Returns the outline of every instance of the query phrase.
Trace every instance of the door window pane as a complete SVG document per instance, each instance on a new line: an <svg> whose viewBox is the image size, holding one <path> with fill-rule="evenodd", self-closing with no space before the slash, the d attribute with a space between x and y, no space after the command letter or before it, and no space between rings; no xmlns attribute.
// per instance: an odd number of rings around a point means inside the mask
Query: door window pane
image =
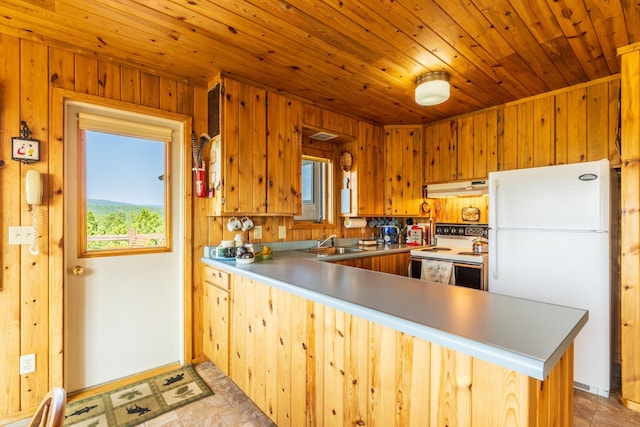
<svg viewBox="0 0 640 427"><path fill-rule="evenodd" d="M84 150L84 166L79 168L81 176L80 182L81 192L84 223L81 227L80 234L84 234L84 249L81 253L86 256L165 250L169 248L167 238L169 234L167 217L168 185L166 178L168 143L160 141L87 130L79 132L81 145Z"/></svg>

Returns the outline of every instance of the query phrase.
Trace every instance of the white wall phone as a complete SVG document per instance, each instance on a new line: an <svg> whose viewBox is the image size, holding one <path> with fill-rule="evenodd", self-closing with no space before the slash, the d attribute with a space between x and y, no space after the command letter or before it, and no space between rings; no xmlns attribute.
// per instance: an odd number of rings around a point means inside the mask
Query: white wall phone
<svg viewBox="0 0 640 427"><path fill-rule="evenodd" d="M25 190L26 196L26 200L27 204L32 205L40 205L42 202L42 189L43 183L41 174L35 170L29 170L26 174L26 186Z"/></svg>
<svg viewBox="0 0 640 427"><path fill-rule="evenodd" d="M42 204L43 182L41 174L35 170L30 170L26 172L25 187L26 202L30 205L32 205L32 238L31 245L29 248L29 252L34 255L38 255L40 253L38 241L38 218L35 206Z"/></svg>

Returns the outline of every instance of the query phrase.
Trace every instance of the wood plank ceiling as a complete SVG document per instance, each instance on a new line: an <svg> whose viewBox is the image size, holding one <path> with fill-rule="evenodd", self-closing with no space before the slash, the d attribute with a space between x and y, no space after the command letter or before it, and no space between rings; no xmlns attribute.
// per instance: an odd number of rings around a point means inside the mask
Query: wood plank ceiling
<svg viewBox="0 0 640 427"><path fill-rule="evenodd" d="M40 42L205 85L219 72L242 81L253 82L309 100L326 108L383 124L425 123L618 73L620 66L615 49L640 40L640 2L629 0L2 0L0 7L0 32ZM451 74L452 96L446 103L433 107L419 107L414 100L415 77L431 70L445 70Z"/></svg>

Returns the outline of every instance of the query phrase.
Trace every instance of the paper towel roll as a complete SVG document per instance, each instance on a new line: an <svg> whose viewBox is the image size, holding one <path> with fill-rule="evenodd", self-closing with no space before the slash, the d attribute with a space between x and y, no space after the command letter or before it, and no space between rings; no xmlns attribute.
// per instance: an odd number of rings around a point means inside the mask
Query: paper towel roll
<svg viewBox="0 0 640 427"><path fill-rule="evenodd" d="M344 223L345 228L363 228L367 226L367 222L365 218L345 218Z"/></svg>

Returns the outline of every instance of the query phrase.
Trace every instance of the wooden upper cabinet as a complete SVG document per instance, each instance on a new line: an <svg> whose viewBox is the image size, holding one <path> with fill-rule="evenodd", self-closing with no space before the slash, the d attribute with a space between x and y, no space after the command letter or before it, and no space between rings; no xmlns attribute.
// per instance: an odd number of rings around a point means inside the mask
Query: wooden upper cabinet
<svg viewBox="0 0 640 427"><path fill-rule="evenodd" d="M302 158L301 148L302 140L302 103L277 94L268 92L267 117L267 212L274 214L300 215L302 210L301 191L302 182L301 178Z"/></svg>
<svg viewBox="0 0 640 427"><path fill-rule="evenodd" d="M345 178L349 179L349 186L351 190L351 212L346 216L380 216L384 214L384 200L382 193L384 186L384 131L382 127L373 125L365 122L359 122L358 137L355 141L340 144L338 149L340 158L344 155L350 155L352 160L351 168L347 171L341 170L340 180L341 186Z"/></svg>
<svg viewBox="0 0 640 427"><path fill-rule="evenodd" d="M424 159L422 163L423 169L423 183L444 182L452 181L457 179L457 143L458 123L455 119L430 125L424 128Z"/></svg>
<svg viewBox="0 0 640 427"><path fill-rule="evenodd" d="M347 136L356 137L358 134L358 120L352 118L344 115L325 110L315 106L304 104L304 111L303 120L305 127L321 130L334 132L341 136Z"/></svg>
<svg viewBox="0 0 640 427"><path fill-rule="evenodd" d="M384 215L421 215L423 172L423 143L421 126L385 126L384 159L385 170L384 179Z"/></svg>
<svg viewBox="0 0 640 427"><path fill-rule="evenodd" d="M215 179L214 196L210 204L210 215L266 213L266 170L267 166L266 149L266 91L224 77L220 82L219 116L220 124L220 138L212 140L209 173L211 177L219 173L219 177ZM209 111L209 115L215 115L216 111ZM215 104L210 100L209 105Z"/></svg>
<svg viewBox="0 0 640 427"><path fill-rule="evenodd" d="M300 205L301 145L301 122L302 108L300 103L294 102L275 94L269 94L264 90L223 77L220 83L219 108L217 112L211 108L215 103L209 102L211 116L219 115L220 136L212 141L209 167L210 177L218 176L214 185L214 196L210 203L209 215L240 214L296 214ZM268 112L267 103L268 95L271 103Z"/></svg>
<svg viewBox="0 0 640 427"><path fill-rule="evenodd" d="M468 116L458 119L457 124L457 156L456 179L460 180L477 179L475 178L483 179L488 177L488 173L497 170L498 166L497 133L497 109L485 112Z"/></svg>

